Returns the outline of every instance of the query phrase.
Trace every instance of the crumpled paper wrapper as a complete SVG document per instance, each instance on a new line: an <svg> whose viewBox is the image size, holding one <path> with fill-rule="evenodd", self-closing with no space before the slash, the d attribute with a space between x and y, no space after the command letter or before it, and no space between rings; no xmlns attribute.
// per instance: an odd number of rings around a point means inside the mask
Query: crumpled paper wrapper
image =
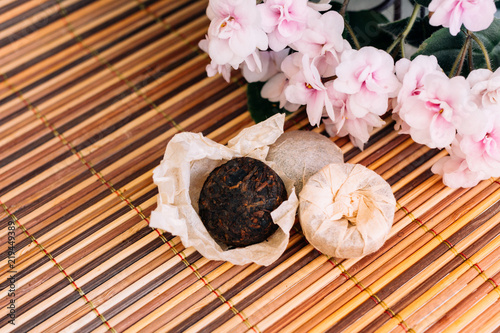
<svg viewBox="0 0 500 333"><path fill-rule="evenodd" d="M307 240L316 248L323 253L338 258L350 258L361 257L376 251L384 244L393 222L396 201L389 185L385 180L373 171L361 165L345 164L331 164L326 166L310 178L300 193L300 206L299 211L300 223Z"/></svg>
<svg viewBox="0 0 500 333"><path fill-rule="evenodd" d="M180 237L184 246L188 247L192 246L207 259L228 261L236 265L243 265L252 262L261 265L269 265L279 258L285 250L289 240L289 232L294 223L298 202L292 180L288 179L281 170L277 169L274 163L265 161L269 147L283 132L284 114L278 114L265 121L243 130L225 146L215 142L198 133L180 133L175 135L168 144L162 161L153 173L153 179L159 190L159 194L157 198L158 206L151 214L150 226L156 228L164 230ZM288 197L277 209L271 212L272 219L280 228L266 241L245 247L229 249L223 243L218 243L209 235L198 214L198 201L203 184L210 173L216 168L231 159L245 156L260 160L272 168L282 179L287 189Z"/></svg>

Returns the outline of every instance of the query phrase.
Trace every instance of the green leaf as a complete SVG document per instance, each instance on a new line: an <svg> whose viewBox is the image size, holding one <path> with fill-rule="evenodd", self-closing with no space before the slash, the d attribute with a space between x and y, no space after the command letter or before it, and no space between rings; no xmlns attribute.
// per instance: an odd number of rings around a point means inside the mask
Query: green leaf
<svg viewBox="0 0 500 333"><path fill-rule="evenodd" d="M420 48L417 51L412 57L412 59L419 55L435 55L441 68L448 74L450 71L465 41L465 37L463 33L460 33L456 36L451 36L448 28L442 28L433 34L421 44Z"/></svg>
<svg viewBox="0 0 500 333"><path fill-rule="evenodd" d="M261 96L261 91L263 86L266 82L255 82L247 84L247 103L249 111L253 119L256 123L260 122L278 113L289 113L284 109L280 109L278 103L272 102L266 99Z"/></svg>
<svg viewBox="0 0 500 333"><path fill-rule="evenodd" d="M417 47L421 45L423 41L430 37L433 33L440 29L440 27L430 26L428 17L423 18L417 18L411 30L406 38L406 42L411 45ZM380 25L381 29L391 34L395 38L401 34L406 27L410 19L409 17L404 19L386 24Z"/></svg>
<svg viewBox="0 0 500 333"><path fill-rule="evenodd" d="M421 5L425 7L428 7L431 1L432 0L415 0L416 3Z"/></svg>
<svg viewBox="0 0 500 333"><path fill-rule="evenodd" d="M449 73L453 64L459 53L465 41L466 37L465 33L460 33L456 36L451 36L448 28L443 28L432 34L429 38L424 41L418 50L413 56L413 58L421 54L426 55L435 55L440 65L446 73ZM500 19L495 19L488 29L474 33L483 43L490 58L492 69L495 70L500 66L500 33ZM486 62L483 54L480 48L476 42L472 40L473 50L473 62L474 68L486 68ZM463 68L462 75L467 75L469 71L467 56Z"/></svg>
<svg viewBox="0 0 500 333"><path fill-rule="evenodd" d="M392 42L394 38L391 34L381 29L379 25L389 23L388 19L383 15L375 11L369 10L363 10L361 11L348 11L346 14L346 19L353 30L357 38L360 43L361 47L370 45L382 49L386 49ZM347 31L344 31L344 37L354 46L351 37Z"/></svg>

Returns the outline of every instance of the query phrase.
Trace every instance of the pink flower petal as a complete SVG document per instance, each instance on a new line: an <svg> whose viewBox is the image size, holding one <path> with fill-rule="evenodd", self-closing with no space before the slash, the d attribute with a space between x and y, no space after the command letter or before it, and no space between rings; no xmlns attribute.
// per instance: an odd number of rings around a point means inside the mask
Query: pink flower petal
<svg viewBox="0 0 500 333"><path fill-rule="evenodd" d="M420 99L416 96L412 96L407 99L401 108L399 113L401 118L410 126L417 129L429 128L429 125L433 119L434 113L427 109L424 101Z"/></svg>
<svg viewBox="0 0 500 333"><path fill-rule="evenodd" d="M456 131L453 125L444 119L440 114L435 114L430 124L430 133L433 144L438 148L443 148L449 146L452 142L455 137Z"/></svg>

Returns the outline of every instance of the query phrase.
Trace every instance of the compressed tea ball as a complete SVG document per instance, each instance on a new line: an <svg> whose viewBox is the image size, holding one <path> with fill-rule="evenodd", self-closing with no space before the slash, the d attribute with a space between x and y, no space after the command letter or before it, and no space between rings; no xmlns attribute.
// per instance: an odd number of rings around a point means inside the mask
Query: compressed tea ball
<svg viewBox="0 0 500 333"><path fill-rule="evenodd" d="M375 172L359 164L344 164L334 163L326 166L309 178L300 194L299 218L302 229L307 240L317 249L327 255L339 258L350 258L361 257L376 251L383 245L388 236L393 222L396 203L391 187L382 177Z"/></svg>
<svg viewBox="0 0 500 333"><path fill-rule="evenodd" d="M247 157L233 159L213 170L206 180L201 191L199 201L199 215L209 234L217 241L225 244L230 247L242 247L262 242L272 235L279 227L272 221L271 212L287 199L287 194L285 186L282 180L271 168L261 161Z"/></svg>
<svg viewBox="0 0 500 333"><path fill-rule="evenodd" d="M286 176L295 181L296 194L300 193L301 189L308 178L325 166L332 163L343 163L343 154L339 147L328 138L320 134L309 131L290 131L282 134L272 146L271 144L266 160L275 162L278 168L282 170Z"/></svg>

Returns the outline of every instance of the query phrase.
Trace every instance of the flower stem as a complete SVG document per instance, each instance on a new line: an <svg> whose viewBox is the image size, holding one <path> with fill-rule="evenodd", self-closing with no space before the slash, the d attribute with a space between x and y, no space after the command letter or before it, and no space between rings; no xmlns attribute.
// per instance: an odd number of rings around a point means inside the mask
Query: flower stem
<svg viewBox="0 0 500 333"><path fill-rule="evenodd" d="M352 39L354 44L355 44L356 49L358 49L359 50L361 46L357 38L356 37L352 28L346 20L344 19L345 28L346 28Z"/></svg>
<svg viewBox="0 0 500 333"><path fill-rule="evenodd" d="M470 41L470 37L468 36L465 43L465 49L460 59L460 60L456 75L458 75L457 76L461 74L465 58L467 53L467 52L465 51L469 49Z"/></svg>
<svg viewBox="0 0 500 333"><path fill-rule="evenodd" d="M407 25L403 31L388 48L387 51L389 53L399 44L397 43L401 43L401 45L404 45L404 42L407 36L411 30L417 18L421 6L417 3L414 7L412 14Z"/></svg>
<svg viewBox="0 0 500 333"><path fill-rule="evenodd" d="M345 14L347 6L349 2L349 0L344 0L344 1L340 10L339 13L342 17L345 17Z"/></svg>
<svg viewBox="0 0 500 333"><path fill-rule="evenodd" d="M472 43L469 43L468 52L468 58L469 72L473 71L474 69L473 58L472 47Z"/></svg>
<svg viewBox="0 0 500 333"><path fill-rule="evenodd" d="M458 54L450 71L449 76L450 78L454 76L455 76L455 72L458 66L458 70L456 75L459 75L462 69L462 68L466 53L467 48L468 50L468 45L470 42L470 35L467 35L467 37L461 49Z"/></svg>
<svg viewBox="0 0 500 333"><path fill-rule="evenodd" d="M469 36L478 44L480 48L483 53L487 67L491 72L492 70L490 59L488 53L485 46L481 40L474 34L472 32L468 31Z"/></svg>

